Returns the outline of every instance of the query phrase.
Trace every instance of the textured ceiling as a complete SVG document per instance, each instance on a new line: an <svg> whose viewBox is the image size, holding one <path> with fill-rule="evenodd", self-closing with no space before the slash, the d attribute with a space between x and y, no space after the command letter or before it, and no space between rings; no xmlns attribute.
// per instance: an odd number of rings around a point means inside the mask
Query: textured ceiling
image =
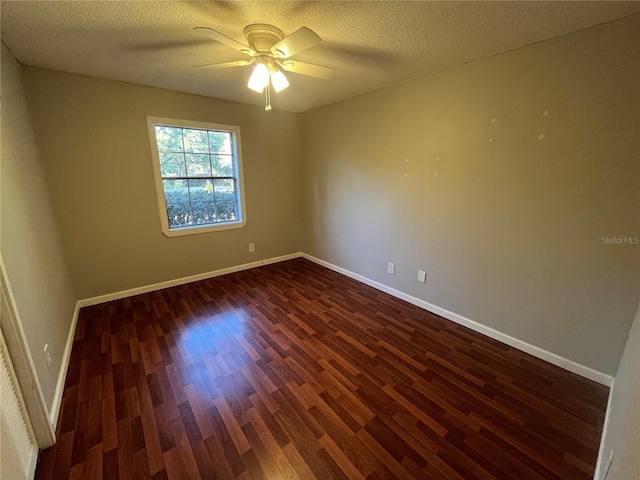
<svg viewBox="0 0 640 480"><path fill-rule="evenodd" d="M248 58L230 48L194 32L193 27L207 25L245 44L242 29L250 23L268 23L277 26L287 35L304 25L318 33L323 40L321 44L295 55L293 59L334 67L334 77L324 80L287 73L291 86L271 100L275 109L301 112L431 73L632 14L640 11L640 2L430 2L412 1L264 2L48 1L3 1L1 12L2 39L23 64L158 87L258 105L263 105L263 97L245 87L250 68L196 69L192 66Z"/></svg>

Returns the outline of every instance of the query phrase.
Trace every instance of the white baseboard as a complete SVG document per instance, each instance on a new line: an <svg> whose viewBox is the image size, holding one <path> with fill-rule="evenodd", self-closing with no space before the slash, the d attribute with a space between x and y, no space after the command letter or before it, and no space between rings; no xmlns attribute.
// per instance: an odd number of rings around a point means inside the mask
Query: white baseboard
<svg viewBox="0 0 640 480"><path fill-rule="evenodd" d="M611 386L613 382L613 377L533 345L503 333L460 315L370 279L302 252L302 257L320 265L349 277L436 314L510 346L516 348L564 369L607 386Z"/></svg>
<svg viewBox="0 0 640 480"><path fill-rule="evenodd" d="M54 431L56 430L57 422L60 411L66 377L70 360L71 352L76 330L80 307L80 302L77 302L70 325L65 346L63 353L62 360L50 412L49 413L49 420Z"/></svg>
<svg viewBox="0 0 640 480"><path fill-rule="evenodd" d="M84 299L79 300L78 304L80 308L107 302L171 287L211 278L227 274L293 259L303 256L300 252L270 258L249 263L217 270L194 275L149 285L134 288L113 293Z"/></svg>
<svg viewBox="0 0 640 480"><path fill-rule="evenodd" d="M79 300L75 309L68 335L49 419L54 430L58 419L67 372L80 308L188 283L301 257L361 282L459 324L567 370L610 387L609 400L604 425L602 447L606 436L610 413L611 396L613 391L614 380L612 376L595 370L505 334L460 315L340 267L305 253L299 252L236 266L168 281L121 291L110 294ZM603 468L605 452L599 451L595 480L602 479L600 470Z"/></svg>
<svg viewBox="0 0 640 480"><path fill-rule="evenodd" d="M190 276L85 299L78 301L68 338L50 417L54 428L59 412L69 359L78 316L78 312L80 308L188 283L301 257L361 282L466 327L567 370L607 386L613 386L613 377L503 333L460 315L345 269L305 253L298 252L290 254Z"/></svg>

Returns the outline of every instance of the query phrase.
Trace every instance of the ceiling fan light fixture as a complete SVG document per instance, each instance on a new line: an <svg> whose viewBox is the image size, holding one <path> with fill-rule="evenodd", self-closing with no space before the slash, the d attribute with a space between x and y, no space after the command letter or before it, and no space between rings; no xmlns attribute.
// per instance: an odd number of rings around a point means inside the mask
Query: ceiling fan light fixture
<svg viewBox="0 0 640 480"><path fill-rule="evenodd" d="M250 89L255 91L259 93L262 93L265 87L269 84L269 80L270 74L269 69L265 63L257 62L255 66L252 73L247 85Z"/></svg>
<svg viewBox="0 0 640 480"><path fill-rule="evenodd" d="M271 110L271 96L272 90L277 93L289 87L289 82L283 71L320 78L328 78L334 72L332 68L291 60L282 61L321 42L321 38L316 33L304 26L285 37L282 31L276 27L266 24L250 24L243 31L247 44L241 43L213 29L206 27L196 27L194 30L253 58L249 60L241 60L202 65L198 67L222 68L253 65L253 69L247 84L248 88L265 96L265 110Z"/></svg>
<svg viewBox="0 0 640 480"><path fill-rule="evenodd" d="M274 89L277 94L288 87L289 83L286 77L279 69L275 68L271 73L271 81Z"/></svg>

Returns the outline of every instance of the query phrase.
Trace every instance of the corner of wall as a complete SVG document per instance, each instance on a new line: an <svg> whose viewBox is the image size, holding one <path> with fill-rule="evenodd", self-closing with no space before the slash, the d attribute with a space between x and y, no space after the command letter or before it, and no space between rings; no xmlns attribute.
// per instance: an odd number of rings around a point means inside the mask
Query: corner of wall
<svg viewBox="0 0 640 480"><path fill-rule="evenodd" d="M640 305L639 305L625 346L618 370L610 391L594 480L640 478L640 458L637 451L640 441Z"/></svg>
<svg viewBox="0 0 640 480"><path fill-rule="evenodd" d="M76 304L70 325L66 340L62 358L61 367L59 371L58 377L50 411L49 412L49 422L55 431L61 407L65 383L69 365L73 343L74 339L79 315L80 305L80 300Z"/></svg>

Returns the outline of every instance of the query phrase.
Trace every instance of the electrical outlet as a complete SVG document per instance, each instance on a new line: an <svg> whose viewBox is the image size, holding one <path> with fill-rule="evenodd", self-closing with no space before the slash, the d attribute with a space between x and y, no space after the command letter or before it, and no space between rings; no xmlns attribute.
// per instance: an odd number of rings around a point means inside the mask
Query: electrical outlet
<svg viewBox="0 0 640 480"><path fill-rule="evenodd" d="M418 281L424 283L426 282L426 272L421 270L419 270L418 275Z"/></svg>
<svg viewBox="0 0 640 480"><path fill-rule="evenodd" d="M47 370L51 368L51 359L50 354L48 350L48 344L45 344L43 351L45 358L47 366Z"/></svg>
<svg viewBox="0 0 640 480"><path fill-rule="evenodd" d="M391 262L388 263L387 273L394 275L395 273L395 264Z"/></svg>
<svg viewBox="0 0 640 480"><path fill-rule="evenodd" d="M255 243L249 243L249 252L255 252Z"/></svg>

